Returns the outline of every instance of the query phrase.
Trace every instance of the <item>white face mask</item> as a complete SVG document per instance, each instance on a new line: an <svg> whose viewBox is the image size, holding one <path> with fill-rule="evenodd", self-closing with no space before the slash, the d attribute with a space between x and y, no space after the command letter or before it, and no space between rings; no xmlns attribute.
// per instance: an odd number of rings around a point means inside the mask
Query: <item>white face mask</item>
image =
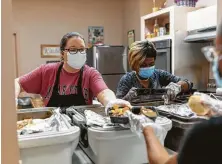
<svg viewBox="0 0 222 164"><path fill-rule="evenodd" d="M74 53L73 55L68 52L67 55L67 62L69 66L75 69L79 69L85 64L86 60L86 53L82 54L79 52L78 51L75 55Z"/></svg>

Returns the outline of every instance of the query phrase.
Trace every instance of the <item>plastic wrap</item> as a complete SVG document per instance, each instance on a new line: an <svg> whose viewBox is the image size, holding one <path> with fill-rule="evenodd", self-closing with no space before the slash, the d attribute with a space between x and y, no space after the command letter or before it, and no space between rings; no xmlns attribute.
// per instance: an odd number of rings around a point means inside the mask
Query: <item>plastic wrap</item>
<svg viewBox="0 0 222 164"><path fill-rule="evenodd" d="M187 104L172 104L170 105L163 105L158 107L158 109L163 111L171 113L184 117L194 117L197 115L193 112L192 111Z"/></svg>
<svg viewBox="0 0 222 164"><path fill-rule="evenodd" d="M139 137L143 136L142 132L144 127L149 126L151 126L153 129L157 137L161 142L163 145L163 142L165 139L167 133L172 127L172 121L166 118L161 117L157 117L157 120L156 118L155 122L143 115L136 115L129 111L128 111L124 114L129 117L130 123L130 128L132 132L136 133Z"/></svg>
<svg viewBox="0 0 222 164"><path fill-rule="evenodd" d="M137 97L138 96L136 90L138 88L132 87L127 94L126 96L125 94L124 100L131 101Z"/></svg>
<svg viewBox="0 0 222 164"><path fill-rule="evenodd" d="M165 104L170 104L170 101L175 99L177 95L181 92L181 86L175 83L171 82L167 87L166 85L166 89L168 89L167 94L163 95L164 103Z"/></svg>
<svg viewBox="0 0 222 164"><path fill-rule="evenodd" d="M200 102L196 102L198 103L202 103L200 104L207 108L211 110L211 115L222 115L222 101L216 99L211 97L210 96L203 93L195 92L194 95L196 96L200 96Z"/></svg>
<svg viewBox="0 0 222 164"><path fill-rule="evenodd" d="M45 119L29 119L29 122L23 127L17 130L17 133L20 135L26 135L36 133L51 131L59 131L68 130L68 128L62 118L62 116L59 111L59 109L56 109L50 117ZM22 124L22 123L27 120L22 120L17 122L17 125Z"/></svg>
<svg viewBox="0 0 222 164"><path fill-rule="evenodd" d="M150 123L154 123L154 122L146 117L147 116L141 115L136 115L129 111L128 111L123 114L129 118L130 126L131 131L135 133L140 137L142 133L143 125Z"/></svg>
<svg viewBox="0 0 222 164"><path fill-rule="evenodd" d="M106 121L103 116L100 115L90 110L85 110L84 112L86 119L86 124L89 126L94 125L103 126L106 122Z"/></svg>
<svg viewBox="0 0 222 164"><path fill-rule="evenodd" d="M126 107L131 107L131 104L127 101L121 99L117 99L115 100L109 101L108 105L107 103L105 110L107 116L108 114L110 109L115 105L124 106L122 107L128 106Z"/></svg>

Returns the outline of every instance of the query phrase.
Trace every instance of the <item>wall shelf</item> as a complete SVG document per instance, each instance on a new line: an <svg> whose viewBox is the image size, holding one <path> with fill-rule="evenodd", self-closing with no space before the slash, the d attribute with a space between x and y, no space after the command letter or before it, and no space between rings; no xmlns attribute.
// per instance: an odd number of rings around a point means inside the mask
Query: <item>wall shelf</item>
<svg viewBox="0 0 222 164"><path fill-rule="evenodd" d="M162 9L156 12L154 12L150 14L140 17L145 20L159 17L166 15L167 15L173 10L174 6L170 7L167 8L163 9Z"/></svg>
<svg viewBox="0 0 222 164"><path fill-rule="evenodd" d="M161 36L153 38L147 38L147 40L151 41L149 42L154 42L164 40L172 39L173 38L169 35L163 35L165 36Z"/></svg>
<svg viewBox="0 0 222 164"><path fill-rule="evenodd" d="M186 28L186 21L187 13L191 11L197 10L199 8L189 7L176 6L172 6L158 11L141 17L141 40L147 39L146 38L146 33L148 30L151 34L153 31L153 27L155 23L156 18L158 23L160 27L165 27L166 24L169 23L169 36L173 38L174 35L176 31L181 30L185 30ZM157 40L160 40L161 38L165 39L165 36L161 37L158 37ZM152 39L150 39L155 41L155 38Z"/></svg>

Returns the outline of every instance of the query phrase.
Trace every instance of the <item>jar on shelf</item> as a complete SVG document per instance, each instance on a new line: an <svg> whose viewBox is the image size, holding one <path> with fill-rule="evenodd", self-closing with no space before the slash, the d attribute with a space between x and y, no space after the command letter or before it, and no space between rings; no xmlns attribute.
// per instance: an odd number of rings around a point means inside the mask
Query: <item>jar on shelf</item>
<svg viewBox="0 0 222 164"><path fill-rule="evenodd" d="M159 36L163 36L166 35L166 28L164 27L160 27L159 30Z"/></svg>

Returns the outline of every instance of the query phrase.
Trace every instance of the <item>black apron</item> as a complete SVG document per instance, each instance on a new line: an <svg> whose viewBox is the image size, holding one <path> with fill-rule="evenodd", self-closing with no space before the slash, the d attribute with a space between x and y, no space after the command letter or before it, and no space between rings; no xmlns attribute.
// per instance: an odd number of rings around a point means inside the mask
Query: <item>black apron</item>
<svg viewBox="0 0 222 164"><path fill-rule="evenodd" d="M73 106L86 105L86 104L82 91L82 78L84 66L80 69L80 74L77 85L77 94L64 95L60 95L58 90L60 75L61 69L62 71L63 64L63 62L59 67L56 74L56 79L53 88L52 94L50 99L47 105L47 107L68 107Z"/></svg>

